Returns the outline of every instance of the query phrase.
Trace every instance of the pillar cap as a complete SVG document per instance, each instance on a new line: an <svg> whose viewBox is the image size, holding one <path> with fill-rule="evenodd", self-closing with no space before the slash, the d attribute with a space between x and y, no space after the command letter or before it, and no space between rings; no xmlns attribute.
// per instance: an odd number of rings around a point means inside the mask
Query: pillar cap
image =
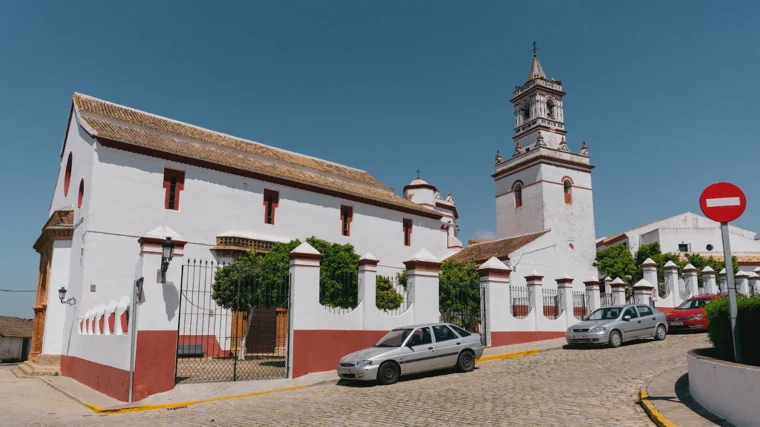
<svg viewBox="0 0 760 427"><path fill-rule="evenodd" d="M726 269L724 268L720 270L719 275L723 275L722 276L727 274L726 271Z"/></svg>
<svg viewBox="0 0 760 427"><path fill-rule="evenodd" d="M683 269L684 272L695 272L698 270L690 263L688 263Z"/></svg>
<svg viewBox="0 0 760 427"><path fill-rule="evenodd" d="M679 266L672 262L674 261L669 260L663 267L663 269L677 269L678 267Z"/></svg>
<svg viewBox="0 0 760 427"><path fill-rule="evenodd" d="M715 274L715 272L710 266L706 266L702 271L703 274Z"/></svg>
<svg viewBox="0 0 760 427"><path fill-rule="evenodd" d="M425 248L421 248L418 252L414 254L410 260L403 262L408 271L416 268L440 269L442 262L429 251Z"/></svg>
<svg viewBox="0 0 760 427"><path fill-rule="evenodd" d="M750 277L748 273L745 271L741 270L734 276L737 277Z"/></svg>
<svg viewBox="0 0 760 427"><path fill-rule="evenodd" d="M544 277L534 269L529 275L524 277L526 281L531 281L540 280Z"/></svg>
<svg viewBox="0 0 760 427"><path fill-rule="evenodd" d="M478 267L478 272L481 278L492 274L497 275L508 276L512 270L501 261L494 257L492 257Z"/></svg>
<svg viewBox="0 0 760 427"><path fill-rule="evenodd" d="M642 279L636 283L633 287L635 289L654 289L654 286L649 282L645 279Z"/></svg>
<svg viewBox="0 0 760 427"><path fill-rule="evenodd" d="M626 285L626 283L619 277L618 277L612 281L611 284L612 287L625 287Z"/></svg>
<svg viewBox="0 0 760 427"><path fill-rule="evenodd" d="M751 272L748 272L748 277L751 279L755 279L760 278L760 275L759 275L753 271L749 271Z"/></svg>
<svg viewBox="0 0 760 427"><path fill-rule="evenodd" d="M366 254L362 256L358 262L358 266L369 265L374 266L378 265L379 261L372 253L368 252Z"/></svg>
<svg viewBox="0 0 760 427"><path fill-rule="evenodd" d="M650 258L647 258L642 264L643 267L648 267L652 266L656 267L656 262Z"/></svg>
<svg viewBox="0 0 760 427"><path fill-rule="evenodd" d="M323 255L309 244L307 242L303 242L297 247L289 253L289 259L303 259L322 260Z"/></svg>
<svg viewBox="0 0 760 427"><path fill-rule="evenodd" d="M555 281L559 284L561 284L572 283L574 279L572 278L565 272L562 277L555 279Z"/></svg>

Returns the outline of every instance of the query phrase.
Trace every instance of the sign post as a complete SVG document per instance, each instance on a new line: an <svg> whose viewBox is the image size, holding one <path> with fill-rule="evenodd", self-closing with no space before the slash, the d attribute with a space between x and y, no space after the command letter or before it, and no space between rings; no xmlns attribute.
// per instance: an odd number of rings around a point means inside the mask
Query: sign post
<svg viewBox="0 0 760 427"><path fill-rule="evenodd" d="M738 312L737 305L737 295L735 285L732 259L730 247L730 241L728 223L740 217L746 208L746 197L740 188L730 183L720 182L708 186L702 193L699 201L702 212L709 218L720 223L724 255L724 260L727 282L730 312L730 320L733 340L734 359L736 363L742 363L742 352L738 326L736 322Z"/></svg>

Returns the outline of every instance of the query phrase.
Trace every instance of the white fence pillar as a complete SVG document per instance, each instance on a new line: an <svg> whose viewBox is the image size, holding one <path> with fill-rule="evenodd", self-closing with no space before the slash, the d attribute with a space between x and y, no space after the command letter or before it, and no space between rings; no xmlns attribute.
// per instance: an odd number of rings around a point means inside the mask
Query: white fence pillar
<svg viewBox="0 0 760 427"><path fill-rule="evenodd" d="M479 267L478 271L480 278L481 291L485 294L482 298L483 302L481 305L481 318L484 324L481 329L481 333L486 338L485 345L490 346L492 342L491 332L493 328L494 322L500 310L509 309L509 287L511 270L502 262L493 257Z"/></svg>
<svg viewBox="0 0 760 427"><path fill-rule="evenodd" d="M409 301L414 304L414 322L418 324L423 323L432 323L440 321L439 296L439 273L442 263L431 253L427 249L423 248L413 255L412 259L404 262L407 270L407 286L409 290Z"/></svg>
<svg viewBox="0 0 760 427"><path fill-rule="evenodd" d="M715 272L711 267L707 266L702 270L703 282L703 287L706 294L717 294L718 292L716 285L716 281Z"/></svg>
<svg viewBox="0 0 760 427"><path fill-rule="evenodd" d="M562 302L562 308L565 314L566 325L568 328L579 321L575 318L574 310L573 289L573 279L566 274L562 278L556 279L558 292Z"/></svg>
<svg viewBox="0 0 760 427"><path fill-rule="evenodd" d="M665 307L678 307L683 301L680 294L679 278L677 265L671 261L668 261L663 267L667 294L664 301L660 301L658 306ZM655 291L657 293L656 282L650 284L655 286Z"/></svg>
<svg viewBox="0 0 760 427"><path fill-rule="evenodd" d="M655 291L655 287L650 284L646 279L642 279L633 286L633 291L634 303L639 304L652 305L652 299L651 301L652 292Z"/></svg>
<svg viewBox="0 0 760 427"><path fill-rule="evenodd" d="M749 290L751 294L759 294L760 292L760 288L758 282L760 280L760 276L759 276L753 271L752 271L748 273L748 282Z"/></svg>
<svg viewBox="0 0 760 427"><path fill-rule="evenodd" d="M613 297L613 305L622 305L626 303L626 298L625 293L626 283L618 277L611 282L612 291Z"/></svg>
<svg viewBox="0 0 760 427"><path fill-rule="evenodd" d="M693 265L689 263L684 267L683 271L683 275L686 287L687 292L689 297L693 297L699 295L698 282L698 276L697 269Z"/></svg>
<svg viewBox="0 0 760 427"><path fill-rule="evenodd" d="M648 282L655 287L655 291L653 294L653 298L657 306L665 306L669 307L672 306L665 302L660 302L658 281L657 270L657 263L650 258L648 258L642 263L643 273L643 278Z"/></svg>
<svg viewBox="0 0 760 427"><path fill-rule="evenodd" d="M366 253L359 261L358 280L358 303L363 303L363 307L376 307L376 289L377 267L379 260L370 253Z"/></svg>
<svg viewBox="0 0 760 427"><path fill-rule="evenodd" d="M290 264L290 282L289 345L287 350L288 358L288 377L292 378L296 360L292 349L297 345L294 331L300 329L311 329L309 325L312 312L317 309L322 310L319 303L320 262L323 256L307 242L302 243L289 254ZM297 371L301 367L296 367Z"/></svg>
<svg viewBox="0 0 760 427"><path fill-rule="evenodd" d="M535 330L540 330L541 320L538 319L544 319L543 307L542 276L534 270L532 274L528 276L525 276L526 284L529 290L529 309L536 314L534 316L535 322Z"/></svg>
<svg viewBox="0 0 760 427"><path fill-rule="evenodd" d="M608 276L604 278L603 283L604 289L604 293L609 294L612 292L612 288L611 284L613 280L611 277Z"/></svg>
<svg viewBox="0 0 760 427"><path fill-rule="evenodd" d="M601 308L600 285L600 281L595 278L597 277L592 277L591 280L584 282L586 289L586 296L588 303L589 312L591 312L600 308Z"/></svg>
<svg viewBox="0 0 760 427"><path fill-rule="evenodd" d="M719 273L719 292L722 293L726 293L728 292L727 281L727 275L726 270L724 267Z"/></svg>
<svg viewBox="0 0 760 427"><path fill-rule="evenodd" d="M746 296L750 295L749 294L749 276L747 272L740 270L735 276L735 280L736 288L737 292L741 293Z"/></svg>

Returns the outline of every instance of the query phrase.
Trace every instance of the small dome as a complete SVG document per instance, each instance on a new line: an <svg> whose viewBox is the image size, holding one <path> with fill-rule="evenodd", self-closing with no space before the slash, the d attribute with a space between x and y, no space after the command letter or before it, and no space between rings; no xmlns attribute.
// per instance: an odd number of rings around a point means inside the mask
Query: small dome
<svg viewBox="0 0 760 427"><path fill-rule="evenodd" d="M422 185L430 185L429 183L419 178L417 178L413 180L409 185L413 186Z"/></svg>

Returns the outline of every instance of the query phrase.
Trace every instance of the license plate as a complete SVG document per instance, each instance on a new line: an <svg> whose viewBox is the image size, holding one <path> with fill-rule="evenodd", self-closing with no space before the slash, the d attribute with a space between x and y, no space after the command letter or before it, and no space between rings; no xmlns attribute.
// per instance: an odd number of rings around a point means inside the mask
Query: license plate
<svg viewBox="0 0 760 427"><path fill-rule="evenodd" d="M671 325L676 326L682 326L683 324L683 322L670 322Z"/></svg>

